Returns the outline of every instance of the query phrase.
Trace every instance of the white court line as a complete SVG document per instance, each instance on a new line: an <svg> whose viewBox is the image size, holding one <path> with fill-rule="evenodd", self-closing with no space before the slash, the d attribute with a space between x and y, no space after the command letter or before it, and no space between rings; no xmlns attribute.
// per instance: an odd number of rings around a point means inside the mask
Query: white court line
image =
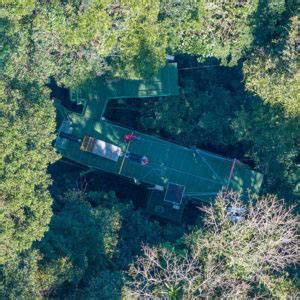
<svg viewBox="0 0 300 300"><path fill-rule="evenodd" d="M149 165L143 166L144 168L147 167L149 168L150 167L154 170L158 170L159 168L161 175L159 176L163 176L162 173L163 173L163 169L174 171L191 177L198 178L205 181L211 182L215 184L223 184L218 179L218 181L210 179L197 175L187 172L182 171L178 169L171 167L165 165L161 166L160 163L156 163L156 162L151 160L151 157L150 160ZM152 144L156 143L160 143L158 142L156 142L151 139L146 141L150 144L149 145L148 147L151 152L151 148L155 145ZM180 166L187 160L186 156L185 158L181 160L181 162ZM177 150L179 154L180 154L180 150L179 152L178 149L175 149L177 153ZM148 176L152 171L149 172L149 174L145 174ZM137 143L140 141L134 141ZM189 149L187 150L191 151L193 150ZM160 144L163 146L161 142ZM170 152L169 148L168 151L169 152ZM144 146L140 147L143 148L143 147ZM154 168L151 167L154 166ZM144 178L144 177L145 176L141 177ZM144 140L146 139L141 139Z"/></svg>
<svg viewBox="0 0 300 300"><path fill-rule="evenodd" d="M164 168L168 169L172 171L178 172L186 175L189 176L201 179L205 181L211 182L217 184L215 183L220 184L220 182L219 181L211 180L213 179L208 179L204 177L198 175L194 175L194 174L182 171L175 168L170 167L166 166L161 166L157 164L155 165L159 168Z"/></svg>

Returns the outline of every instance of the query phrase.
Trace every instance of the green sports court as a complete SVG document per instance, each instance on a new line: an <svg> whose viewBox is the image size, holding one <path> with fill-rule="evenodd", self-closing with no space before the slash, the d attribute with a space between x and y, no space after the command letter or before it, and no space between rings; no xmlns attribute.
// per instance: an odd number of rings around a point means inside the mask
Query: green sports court
<svg viewBox="0 0 300 300"><path fill-rule="evenodd" d="M155 136L148 135L114 124L103 117L108 100L122 98L143 98L173 96L179 94L177 66L174 62L165 66L154 79L148 80L122 80L111 78L100 77L91 82L81 86L76 90L70 92L71 101L81 106L81 112L73 112L58 103L57 107L63 119L58 134L55 145L59 152L65 157L80 164L92 169L97 169L128 178L138 184L142 184L149 189L148 208L151 213L170 219L180 220L185 202L189 200L211 202L220 190L246 191L259 192L263 177L261 174L251 170L248 166L237 161L195 148L190 148L167 141ZM126 151L146 156L150 160L146 166L125 158ZM83 142L88 137L96 143L99 150L91 151L82 146ZM140 139L128 143L124 142L124 135L131 133ZM177 193L180 200L168 201L167 197L176 197Z"/></svg>

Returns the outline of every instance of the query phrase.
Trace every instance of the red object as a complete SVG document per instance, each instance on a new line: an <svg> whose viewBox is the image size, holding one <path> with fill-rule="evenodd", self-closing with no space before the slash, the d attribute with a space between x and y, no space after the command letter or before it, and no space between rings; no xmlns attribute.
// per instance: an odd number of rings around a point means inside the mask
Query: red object
<svg viewBox="0 0 300 300"><path fill-rule="evenodd" d="M124 137L125 142L130 142L136 139L136 137L132 134L126 134Z"/></svg>
<svg viewBox="0 0 300 300"><path fill-rule="evenodd" d="M234 158L234 159L231 166L230 173L229 175L227 184L226 189L226 194L228 191L229 185L232 177L235 165L237 160Z"/></svg>
<svg viewBox="0 0 300 300"><path fill-rule="evenodd" d="M143 156L141 162L142 165L146 165L149 164L149 161L147 157L145 156Z"/></svg>

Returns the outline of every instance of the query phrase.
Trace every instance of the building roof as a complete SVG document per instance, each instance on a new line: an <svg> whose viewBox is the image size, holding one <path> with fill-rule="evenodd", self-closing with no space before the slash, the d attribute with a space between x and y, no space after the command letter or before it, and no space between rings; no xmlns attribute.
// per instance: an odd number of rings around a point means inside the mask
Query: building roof
<svg viewBox="0 0 300 300"><path fill-rule="evenodd" d="M85 100L85 107L82 114L73 113L64 111L64 116L73 123L67 133L71 133L77 138L58 142L56 146L62 155L83 165L150 184L166 187L169 182L184 186L184 196L205 201L210 201L224 187L238 191L249 189L254 192L259 192L263 177L260 173L250 170L248 166L237 162L232 170L233 160L216 155L202 150L188 148L162 139L158 137L144 134L124 128L103 119L104 112L108 99L117 98L140 98L158 96L178 95L177 70L176 64L168 64L153 80L143 81L132 80L112 81L108 82L103 78L98 78L92 83L80 87L80 97ZM111 144L121 148L123 153L116 162L84 151L80 150L81 144L76 139L84 140L85 135ZM150 164L142 165L124 158L125 151L137 153L147 156ZM141 139L128 144L124 140L124 134L132 133Z"/></svg>

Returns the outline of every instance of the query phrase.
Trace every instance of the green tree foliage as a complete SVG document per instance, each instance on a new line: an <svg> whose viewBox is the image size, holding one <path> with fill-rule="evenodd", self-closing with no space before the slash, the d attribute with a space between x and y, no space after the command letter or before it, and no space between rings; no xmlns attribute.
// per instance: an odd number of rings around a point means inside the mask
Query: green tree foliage
<svg viewBox="0 0 300 300"><path fill-rule="evenodd" d="M41 239L48 228L48 224L52 215L51 206L52 200L48 191L48 187L51 182L50 177L47 173L48 165L54 162L58 157L51 145L54 138L55 122L55 112L50 99L50 91L42 84L46 76L41 74L41 79L34 71L34 66L32 62L32 46L30 38L30 24L22 22L32 13L34 2L26 1L17 5L11 2L6 3L6 10L1 10L2 20L1 37L3 42L1 52L0 105L0 163L0 174L1 228L1 253L0 263L4 263L22 250L30 248L33 241Z"/></svg>
<svg viewBox="0 0 300 300"><path fill-rule="evenodd" d="M297 16L291 18L291 26L288 37L285 43L283 50L278 53L274 53L274 49L281 47L282 43L283 43L282 38L278 40L273 41L271 49L261 47L251 55L251 56L245 63L243 68L245 76L246 88L250 91L260 96L262 100L273 105L279 104L283 106L287 114L295 116L300 116L300 76L298 68L299 60L297 46L298 48L298 36L299 20Z"/></svg>
<svg viewBox="0 0 300 300"><path fill-rule="evenodd" d="M213 60L206 68L189 71L183 71L180 75L181 93L179 97L165 98L153 103L146 102L141 112L142 116L140 122L143 130L153 131L175 140L185 145L198 146L212 145L217 148L236 143L237 141L231 128L231 124L235 117L235 114L243 103L244 92L237 80L240 76L239 69L228 70L215 64Z"/></svg>
<svg viewBox="0 0 300 300"><path fill-rule="evenodd" d="M101 75L105 72L109 71L116 76L140 78L155 74L165 62L165 50L167 46L165 35L160 34L162 24L158 21L159 2L135 1L125 0L115 4L108 0L94 0L85 2L73 1L43 3L30 1L24 4L20 4L14 1L9 1L1 12L2 17L6 24L6 35L12 45L16 43L21 46L12 60L16 69L25 72L30 69L31 76L43 82L47 80L49 76L53 76L59 84L74 87L92 77ZM29 60L25 59L26 55Z"/></svg>
<svg viewBox="0 0 300 300"><path fill-rule="evenodd" d="M151 245L159 244L168 235L158 223L147 220L139 211L135 211L130 204L121 203L113 193L106 193L93 191L85 193L76 190L72 190L56 202L54 215L50 224L50 228L41 242L34 244L39 251L42 258L38 264L40 272L38 283L40 287L39 293L43 294L47 293L54 297L77 297L96 298L101 294L114 299L120 297L126 271L136 255L141 254L141 242Z"/></svg>
<svg viewBox="0 0 300 300"><path fill-rule="evenodd" d="M37 250L32 250L32 249L23 252L2 266L0 273L0 279L1 287L0 296L4 299L14 299L18 298L27 299L43 299L49 295L52 290L67 280L72 280L74 272L72 268L73 266L67 257L61 258L55 261L51 261L46 264L43 261L41 253Z"/></svg>
<svg viewBox="0 0 300 300"><path fill-rule="evenodd" d="M208 1L204 0L186 1L180 1L162 1L161 8L161 14L166 23L166 27L170 32L170 44L174 52L189 53L187 54L198 55L202 58L209 57L215 57L220 59L222 64L232 66L236 64L243 54L250 46L254 38L252 32L253 15L257 8L258 4L258 0L240 1Z"/></svg>
<svg viewBox="0 0 300 300"><path fill-rule="evenodd" d="M257 296L285 298L296 294L296 289L291 280L285 277L285 269L289 265L299 262L300 258L298 252L299 240L297 234L299 219L293 214L291 209L284 208L284 204L274 196L270 195L257 199L251 198L246 206L240 199L240 195L231 193L226 195L219 194L214 205L205 209L206 216L204 229L197 229L191 234L186 236L181 247L170 249L159 247L154 248L144 247L144 256L139 256L128 273L132 276L128 292L129 298L133 296L139 297L177 299L189 299L207 297L235 298Z"/></svg>
<svg viewBox="0 0 300 300"><path fill-rule="evenodd" d="M9 262L3 266L0 273L1 283L0 295L2 299L16 299L21 296L23 299L37 297L39 294L39 290L40 286L37 284L38 264L40 257L38 251L31 251L33 252L24 253Z"/></svg>
<svg viewBox="0 0 300 300"><path fill-rule="evenodd" d="M88 286L82 291L82 295L86 298L91 299L120 299L122 295L122 288L124 284L124 276L123 272L118 271L104 270L106 271L101 271L94 277L88 282Z"/></svg>
<svg viewBox="0 0 300 300"><path fill-rule="evenodd" d="M117 244L121 218L119 208L112 207L111 203L117 203L114 194L91 193L90 197L94 206L99 201L109 203L109 207L92 207L84 193L76 191L69 191L56 205L56 212L50 224L50 229L40 243L36 243L35 248L40 249L24 252L4 265L0 273L5 287L3 294L6 298L13 299L19 294L26 298L40 298L44 295L75 297L89 293L95 293L94 286L98 284L98 277L109 278L114 276L112 263L113 255ZM111 282L109 286L119 292L123 280L119 282ZM83 287L88 288L85 292ZM113 295L110 287L109 291Z"/></svg>
<svg viewBox="0 0 300 300"><path fill-rule="evenodd" d="M33 0L26 0L18 2L14 0L5 0L1 2L0 15L1 18L6 18L10 20L19 20L23 17L31 14L34 9L35 5L35 1Z"/></svg>
<svg viewBox="0 0 300 300"><path fill-rule="evenodd" d="M112 257L118 238L118 233L120 226L120 214L116 208L108 209L104 209L92 208L86 200L85 195L79 192L68 192L63 198L62 207L54 216L51 222L50 227L39 247L44 255L44 261L48 263L66 257L68 257L72 266L72 275L68 279L75 288L84 276L87 271L90 275L95 274L102 269L106 268L109 261Z"/></svg>
<svg viewBox="0 0 300 300"><path fill-rule="evenodd" d="M153 75L165 64L165 53L167 46L166 33L163 29L163 24L158 20L159 10L159 1L149 1L123 0L119 6L115 6L115 14L124 20L122 26L118 25L119 29L116 33L117 42L113 50L113 71L115 75L127 78L148 78Z"/></svg>
<svg viewBox="0 0 300 300"><path fill-rule="evenodd" d="M49 76L54 76L59 83L69 86L74 86L87 79L91 76L101 75L105 69L106 65L104 60L111 50L110 36L107 34L111 27L111 21L109 16L105 9L108 1L92 1L85 6L73 1L62 3L56 2L42 3L36 2L32 3L34 14L28 9L26 16L22 9L19 16L14 14L15 10L19 5L15 3L7 5L5 17L6 26L5 31L6 38L11 45L19 45L15 50L9 52L15 52L15 54L9 53L11 64L8 65L14 66L12 71L17 71L22 74L23 73L30 72L31 77L42 83L46 82Z"/></svg>
<svg viewBox="0 0 300 300"><path fill-rule="evenodd" d="M48 228L48 224L52 215L51 208L52 199L47 189L51 181L47 171L48 165L56 160L57 156L51 144L54 137L55 121L54 109L49 99L49 91L36 85L27 85L23 83L14 82L14 88L3 84L2 89L0 125L1 129L0 146L1 150L0 155L1 164L0 169L1 233L1 264L23 249L28 249L34 241L42 238L44 233Z"/></svg>
<svg viewBox="0 0 300 300"><path fill-rule="evenodd" d="M241 143L247 143L251 146L247 149L245 156L253 159L262 173L267 174L264 181L265 192L276 193L292 202L299 192L299 188L298 183L299 177L298 146L300 138L299 130L297 128L299 121L299 117L286 117L285 113L282 107L265 105L258 99L252 97L248 97L247 102L240 111L236 112L236 117L232 124L237 140Z"/></svg>
<svg viewBox="0 0 300 300"><path fill-rule="evenodd" d="M112 21L106 10L107 1L91 1L81 5L72 1L68 1L65 3L53 2L46 4L41 4L37 6L37 13L35 17L32 21L33 30L32 37L35 47L35 53L34 57L37 71L39 70L47 63L46 67L48 71L56 79L58 83L73 87L93 76L102 75L107 68L105 58L110 54L112 46L111 35L109 34L112 25Z"/></svg>
<svg viewBox="0 0 300 300"><path fill-rule="evenodd" d="M286 33L287 29L287 25L290 17L295 14L296 10L297 3L293 0L260 0L257 9L253 16L254 20L253 27L253 32L255 37L254 44L256 46L265 46L270 43L274 43L279 37L283 37Z"/></svg>
<svg viewBox="0 0 300 300"><path fill-rule="evenodd" d="M246 206L238 199L218 198L215 206L206 209L207 217L204 229L198 228L185 239L178 240L185 228L159 223L149 219L127 202L120 202L113 193L106 193L92 190L85 193L75 190L66 192L77 175L68 176L66 169L61 172L69 187L60 182L52 190L55 199L52 212L52 200L48 191L51 180L46 168L59 157L52 148L56 124L54 108L50 100L50 92L44 85L51 76L60 86L73 87L103 73L126 78L146 78L154 75L165 62L165 53L182 54L178 59L179 65L200 69L180 70L181 96L148 102L142 110L140 129L166 137L188 146L196 146L251 162L256 169L266 174L263 192L275 192L292 202L299 191L299 108L298 35L299 18L295 16L295 6L293 0L245 0L241 1L173 0L155 1L121 0L69 0L63 1L3 0L0 8L1 38L0 69L0 271L1 285L0 298L11 299L21 298L32 299L45 297L91 299L120 299L129 266L139 256L129 272L134 279L129 285L134 295L155 296L173 299L184 297L245 297L262 296L283 298L294 294L293 282L284 273L288 265L299 259L294 250L298 242L295 237L296 220L273 195L253 200ZM246 218L241 222L230 222L226 209L233 204L246 209ZM185 54L197 56L205 65L198 64ZM108 183L104 190L110 190L112 185Z"/></svg>

